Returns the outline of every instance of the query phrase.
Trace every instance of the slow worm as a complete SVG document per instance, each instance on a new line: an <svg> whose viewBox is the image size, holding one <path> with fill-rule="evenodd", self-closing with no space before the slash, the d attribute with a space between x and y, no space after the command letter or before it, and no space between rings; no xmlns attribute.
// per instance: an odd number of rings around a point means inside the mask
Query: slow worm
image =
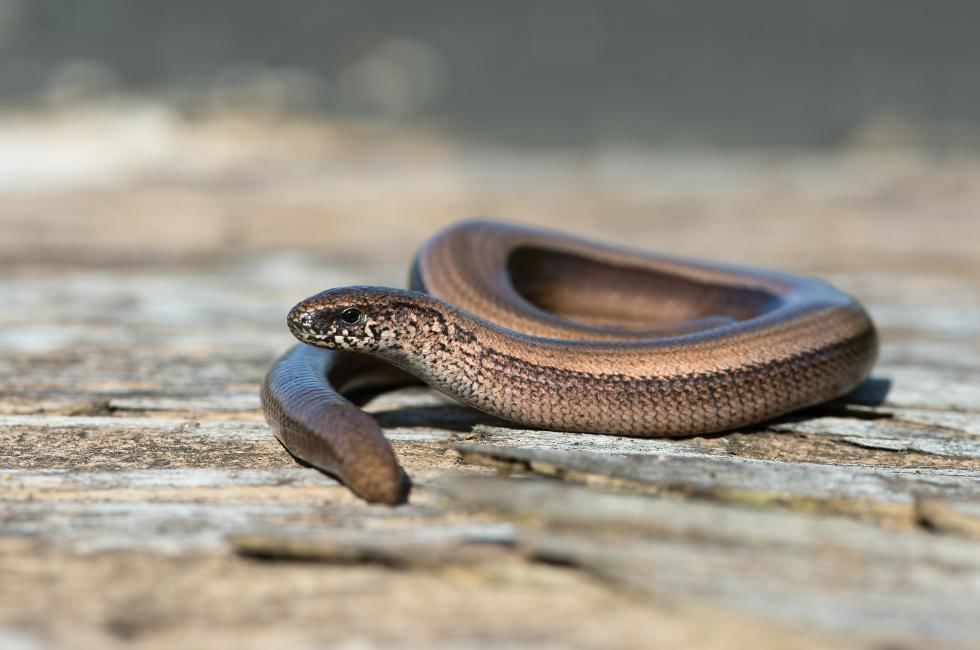
<svg viewBox="0 0 980 650"><path fill-rule="evenodd" d="M466 221L439 233L421 249L411 270L411 290L370 287L347 287L327 290L298 303L287 315L288 327L301 342L275 362L261 390L264 412L277 437L294 456L335 476L366 501L396 504L406 499L409 483L377 423L345 397L358 389L400 385L419 380L470 406L529 427L641 437L697 435L742 427L841 396L865 379L877 356L876 328L861 304L823 281L795 275L645 254L534 229L487 221Z"/></svg>

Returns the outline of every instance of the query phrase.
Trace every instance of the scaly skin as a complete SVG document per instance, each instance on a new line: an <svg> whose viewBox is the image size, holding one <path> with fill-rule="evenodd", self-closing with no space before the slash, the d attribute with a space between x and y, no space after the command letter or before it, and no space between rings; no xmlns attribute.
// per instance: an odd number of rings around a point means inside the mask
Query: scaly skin
<svg viewBox="0 0 980 650"><path fill-rule="evenodd" d="M406 496L404 478L378 426L340 395L345 390L336 377L356 377L358 372L342 370L359 358L385 362L482 411L532 427L644 437L709 433L748 425L843 395L865 379L877 355L877 338L873 323L858 303L822 281L797 276L645 255L539 231L490 222L465 222L439 234L419 253L411 278L416 291L367 287L330 289L297 304L286 322L298 340L324 350L287 353L270 372L262 393L267 417L280 439L294 455L334 474L369 502L398 503ZM346 357L330 358L335 376L308 360L332 353L339 350Z"/></svg>

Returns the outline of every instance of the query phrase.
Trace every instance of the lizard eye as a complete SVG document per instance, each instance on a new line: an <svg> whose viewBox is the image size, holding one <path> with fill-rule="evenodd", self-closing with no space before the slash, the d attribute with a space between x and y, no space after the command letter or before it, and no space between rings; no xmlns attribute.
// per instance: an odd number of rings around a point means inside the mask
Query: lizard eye
<svg viewBox="0 0 980 650"><path fill-rule="evenodd" d="M340 319L345 323L352 325L360 324L364 322L365 318L364 314L360 311L354 308L345 308L340 314Z"/></svg>

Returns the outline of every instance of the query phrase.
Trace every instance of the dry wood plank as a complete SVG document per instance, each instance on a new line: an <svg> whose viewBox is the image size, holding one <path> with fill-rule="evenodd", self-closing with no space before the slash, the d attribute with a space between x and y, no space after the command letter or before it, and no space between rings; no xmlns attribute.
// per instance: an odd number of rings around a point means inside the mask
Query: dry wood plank
<svg viewBox="0 0 980 650"><path fill-rule="evenodd" d="M402 135L325 136L311 124L290 134L310 144L296 161L270 140L252 150L200 125L166 122L160 128L181 144L182 160L218 143L238 153L208 172L146 167L95 190L73 180L0 195L0 499L0 644L181 647L197 636L234 647L308 647L359 639L408 647L518 647L553 638L560 647L872 647L947 644L972 648L980 638L975 617L980 480L980 309L976 161L853 155L717 158L606 151L588 160L469 149ZM645 248L821 274L867 303L881 330L883 346L874 381L840 402L743 431L674 440L649 440L528 430L485 417L419 388L382 395L369 404L416 483L411 505L394 510L363 505L328 477L295 464L265 427L258 406L258 386L271 361L292 342L281 321L291 303L328 286L367 283L402 285L413 246L451 217L486 208ZM487 467L460 462L462 457L535 478L487 479ZM403 200L377 200L379 185Z"/></svg>
<svg viewBox="0 0 980 650"><path fill-rule="evenodd" d="M909 411L895 414L894 419L863 420L854 418L830 417L807 419L797 422L776 424L772 426L773 430L820 436L829 436L855 445L892 451L912 451L939 456L977 461L980 457L980 418L964 417L957 413L934 413L931 417Z"/></svg>
<svg viewBox="0 0 980 650"><path fill-rule="evenodd" d="M580 482L618 486L630 489L690 494L742 503L781 505L802 509L850 512L891 521L913 521L915 499L927 497L945 497L980 500L980 469L883 468L761 460L725 456L615 455L565 450L505 447L463 443L455 447L464 460L514 471L557 477Z"/></svg>
<svg viewBox="0 0 980 650"><path fill-rule="evenodd" d="M980 583L980 555L973 540L937 536L925 531L888 530L874 525L835 517L732 507L723 504L604 492L537 480L472 479L451 481L447 488L454 499L519 518L518 545L530 556L579 566L600 576L668 599L688 595L783 619L805 622L822 629L877 634L883 638L958 641L980 638L980 624L974 605Z"/></svg>

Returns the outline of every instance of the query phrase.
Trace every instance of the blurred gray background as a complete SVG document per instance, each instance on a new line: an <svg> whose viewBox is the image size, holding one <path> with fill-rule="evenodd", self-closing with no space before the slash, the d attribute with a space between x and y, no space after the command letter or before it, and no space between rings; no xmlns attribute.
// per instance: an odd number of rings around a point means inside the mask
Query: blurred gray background
<svg viewBox="0 0 980 650"><path fill-rule="evenodd" d="M354 0L322 2L242 0L176 1L88 0L0 0L0 97L7 106L47 105L124 95L150 96L190 111L247 105L274 112L305 112L434 125L456 135L512 145L587 147L600 143L707 148L823 148L854 145L974 147L980 127L980 87L978 83L980 4L961 1L924 2L873 0L673 2L554 0L480 2L425 0L406 3Z"/></svg>

